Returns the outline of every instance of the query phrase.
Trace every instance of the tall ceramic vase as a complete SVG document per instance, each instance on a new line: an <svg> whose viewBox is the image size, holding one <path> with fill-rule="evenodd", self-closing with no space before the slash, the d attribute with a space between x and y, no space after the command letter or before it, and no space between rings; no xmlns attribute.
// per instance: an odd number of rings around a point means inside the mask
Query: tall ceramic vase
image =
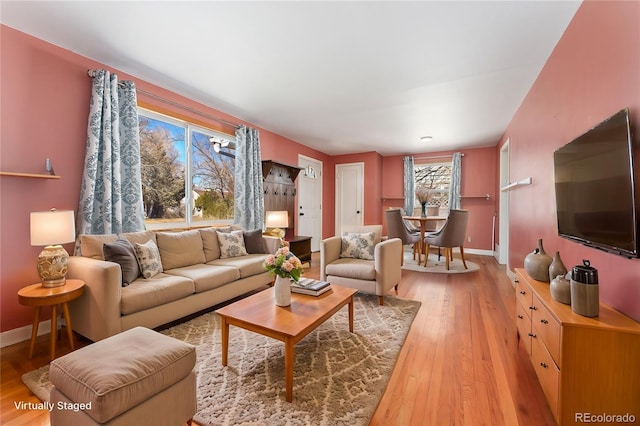
<svg viewBox="0 0 640 426"><path fill-rule="evenodd" d="M542 239L538 239L538 247L531 253L526 256L524 262L524 266L525 270L530 277L536 280L544 282L549 282L549 268L552 262L552 258L548 255L546 253L543 248Z"/></svg>
<svg viewBox="0 0 640 426"><path fill-rule="evenodd" d="M291 290L290 279L278 276L276 277L274 288L275 304L278 306L285 307L291 305Z"/></svg>
<svg viewBox="0 0 640 426"><path fill-rule="evenodd" d="M426 217L427 216L426 207L426 202L422 202L424 203L421 203L421 215L422 217Z"/></svg>

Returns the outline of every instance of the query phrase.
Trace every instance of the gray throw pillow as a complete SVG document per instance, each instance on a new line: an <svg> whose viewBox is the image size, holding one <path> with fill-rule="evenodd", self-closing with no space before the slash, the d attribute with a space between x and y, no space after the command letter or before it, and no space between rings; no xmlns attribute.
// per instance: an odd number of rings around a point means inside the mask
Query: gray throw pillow
<svg viewBox="0 0 640 426"><path fill-rule="evenodd" d="M122 287L127 286L137 279L140 275L140 271L133 247L129 241L123 238L121 238L112 243L107 243L103 244L103 255L105 260L117 263L120 265L122 274Z"/></svg>
<svg viewBox="0 0 640 426"><path fill-rule="evenodd" d="M244 231L243 235L245 246L247 253L252 254L266 254L267 252L262 235L262 230L257 230L251 231Z"/></svg>

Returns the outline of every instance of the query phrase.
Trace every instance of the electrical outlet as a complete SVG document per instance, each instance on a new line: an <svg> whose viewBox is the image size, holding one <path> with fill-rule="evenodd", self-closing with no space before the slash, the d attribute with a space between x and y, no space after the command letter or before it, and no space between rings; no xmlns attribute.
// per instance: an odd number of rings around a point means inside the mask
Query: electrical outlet
<svg viewBox="0 0 640 426"><path fill-rule="evenodd" d="M468 242L471 242L472 240L471 236L468 236Z"/></svg>

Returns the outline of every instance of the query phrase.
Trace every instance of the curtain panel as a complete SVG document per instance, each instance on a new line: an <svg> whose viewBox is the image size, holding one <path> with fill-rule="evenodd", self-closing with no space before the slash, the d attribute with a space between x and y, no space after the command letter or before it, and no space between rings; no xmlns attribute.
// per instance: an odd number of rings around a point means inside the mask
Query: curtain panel
<svg viewBox="0 0 640 426"><path fill-rule="evenodd" d="M449 209L460 209L461 185L461 158L462 154L459 152L457 152L452 155L452 164L451 179L449 197Z"/></svg>
<svg viewBox="0 0 640 426"><path fill-rule="evenodd" d="M263 229L264 221L264 200L261 155L260 151L259 130L241 125L236 130L236 150L234 204L234 224L238 225L247 230Z"/></svg>
<svg viewBox="0 0 640 426"><path fill-rule="evenodd" d="M92 84L83 175L81 183L77 230L79 234L113 234L145 230L141 178L141 165L136 88L132 81L118 82L117 75L104 70L91 70Z"/></svg>
<svg viewBox="0 0 640 426"><path fill-rule="evenodd" d="M404 204L403 208L406 215L413 216L414 210L415 188L414 158L411 156L404 156L404 171L403 175L404 183Z"/></svg>

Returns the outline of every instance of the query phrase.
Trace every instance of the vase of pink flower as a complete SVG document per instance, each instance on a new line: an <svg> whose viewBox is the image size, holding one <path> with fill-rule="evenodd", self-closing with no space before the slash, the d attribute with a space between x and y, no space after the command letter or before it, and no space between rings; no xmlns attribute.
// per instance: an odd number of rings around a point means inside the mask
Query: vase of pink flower
<svg viewBox="0 0 640 426"><path fill-rule="evenodd" d="M289 306L291 303L291 281L298 281L302 274L303 270L301 261L290 251L288 247L282 247L274 254L268 255L265 260L265 268L272 273L276 277L274 287L275 304L278 306Z"/></svg>

